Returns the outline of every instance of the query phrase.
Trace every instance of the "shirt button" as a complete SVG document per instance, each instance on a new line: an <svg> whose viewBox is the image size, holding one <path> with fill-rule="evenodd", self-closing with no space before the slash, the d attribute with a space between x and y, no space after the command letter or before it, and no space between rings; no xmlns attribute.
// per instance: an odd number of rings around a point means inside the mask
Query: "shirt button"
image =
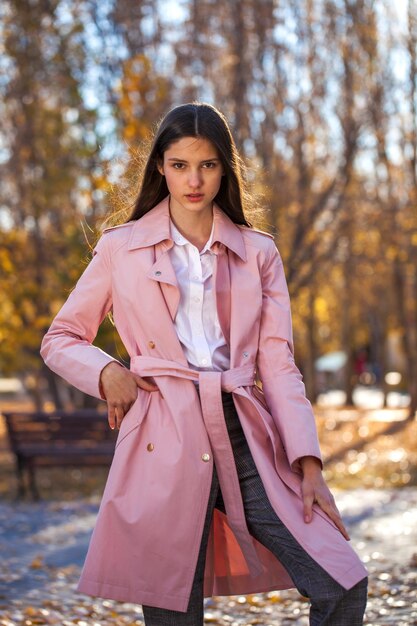
<svg viewBox="0 0 417 626"><path fill-rule="evenodd" d="M204 453L201 458L204 462L208 462L210 459L210 454L206 453Z"/></svg>
<svg viewBox="0 0 417 626"><path fill-rule="evenodd" d="M199 277L198 275L194 275L193 277L196 281Z"/></svg>
<svg viewBox="0 0 417 626"><path fill-rule="evenodd" d="M154 450L154 444L152 443L148 443L147 446L147 450L150 451L150 452Z"/></svg>
<svg viewBox="0 0 417 626"><path fill-rule="evenodd" d="M155 342L153 341L149 341L148 343L148 347L152 349L155 348Z"/></svg>
<svg viewBox="0 0 417 626"><path fill-rule="evenodd" d="M207 359L202 359L201 362L203 364L207 364Z"/></svg>
<svg viewBox="0 0 417 626"><path fill-rule="evenodd" d="M195 303L196 302L200 302L200 298L196 296L194 298Z"/></svg>

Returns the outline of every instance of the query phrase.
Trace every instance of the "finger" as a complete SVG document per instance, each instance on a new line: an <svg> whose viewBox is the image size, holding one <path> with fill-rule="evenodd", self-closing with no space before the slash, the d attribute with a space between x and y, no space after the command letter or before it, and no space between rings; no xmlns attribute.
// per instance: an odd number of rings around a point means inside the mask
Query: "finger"
<svg viewBox="0 0 417 626"><path fill-rule="evenodd" d="M115 407L109 404L108 407L108 421L111 429L114 429L116 424Z"/></svg>
<svg viewBox="0 0 417 626"><path fill-rule="evenodd" d="M349 541L350 537L344 525L340 514L337 508L338 507L334 507L334 517L332 518L338 528L344 537Z"/></svg>
<svg viewBox="0 0 417 626"><path fill-rule="evenodd" d="M139 376L135 375L134 376L137 385L143 389L147 391L153 391L158 390L158 386L157 386L152 378L148 377L148 380Z"/></svg>
<svg viewBox="0 0 417 626"><path fill-rule="evenodd" d="M312 507L314 500L314 493L310 490L304 493L303 494L303 507L304 521L307 523L311 522L312 516Z"/></svg>
<svg viewBox="0 0 417 626"><path fill-rule="evenodd" d="M332 520L345 538L345 539L350 540L350 537L343 523L340 513L335 505L327 502L327 501L322 502L318 499L318 504L322 509Z"/></svg>
<svg viewBox="0 0 417 626"><path fill-rule="evenodd" d="M340 520L339 522L335 522L340 531L345 538L346 540L350 541L350 537L347 530L344 525L342 521Z"/></svg>
<svg viewBox="0 0 417 626"><path fill-rule="evenodd" d="M124 412L123 407L116 407L116 423L117 429L120 429L121 424L124 416Z"/></svg>
<svg viewBox="0 0 417 626"><path fill-rule="evenodd" d="M123 403L122 409L123 407L123 411L124 417L126 414L131 408L135 403L138 398L138 394L136 391L136 395L135 399L124 404Z"/></svg>

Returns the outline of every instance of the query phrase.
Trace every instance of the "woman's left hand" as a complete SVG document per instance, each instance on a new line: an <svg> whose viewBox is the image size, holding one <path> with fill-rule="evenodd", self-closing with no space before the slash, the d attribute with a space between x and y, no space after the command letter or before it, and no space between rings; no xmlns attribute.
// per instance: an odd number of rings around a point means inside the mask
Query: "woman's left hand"
<svg viewBox="0 0 417 626"><path fill-rule="evenodd" d="M304 506L304 518L306 523L311 522L313 513L313 503L317 503L320 507L332 520L346 539L351 540L342 521L340 513L336 505L335 500L326 483L321 472L321 467L314 457L304 457L301 461L303 472L303 476L301 489Z"/></svg>

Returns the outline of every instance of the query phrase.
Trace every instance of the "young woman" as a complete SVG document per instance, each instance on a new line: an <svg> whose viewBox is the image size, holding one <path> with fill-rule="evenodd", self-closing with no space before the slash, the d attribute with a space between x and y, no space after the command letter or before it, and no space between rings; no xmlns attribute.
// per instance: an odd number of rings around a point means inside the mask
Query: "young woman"
<svg viewBox="0 0 417 626"><path fill-rule="evenodd" d="M253 228L246 218L243 204L251 200L244 188L243 166L224 116L210 104L195 102L172 108L159 125L144 171L142 187L128 222L105 229L93 251L94 256L42 340L41 356L49 367L80 390L107 401L109 426L118 429L115 451L77 592L142 604L146 626L203 626L203 597L261 592L294 587L311 600L310 623L315 625L354 626L362 624L366 602L367 572L352 547L334 500L321 474L322 464L312 408L295 362L289 297L282 261L271 235ZM130 369L91 343L109 310L130 357Z"/></svg>

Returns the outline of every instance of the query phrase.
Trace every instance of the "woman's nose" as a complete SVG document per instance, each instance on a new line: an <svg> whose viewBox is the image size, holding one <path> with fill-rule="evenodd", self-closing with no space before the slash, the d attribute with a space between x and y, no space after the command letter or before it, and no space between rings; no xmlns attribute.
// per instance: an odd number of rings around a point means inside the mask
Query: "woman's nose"
<svg viewBox="0 0 417 626"><path fill-rule="evenodd" d="M189 185L192 187L197 187L201 185L202 178L201 173L197 171L198 172L191 172L189 175Z"/></svg>

